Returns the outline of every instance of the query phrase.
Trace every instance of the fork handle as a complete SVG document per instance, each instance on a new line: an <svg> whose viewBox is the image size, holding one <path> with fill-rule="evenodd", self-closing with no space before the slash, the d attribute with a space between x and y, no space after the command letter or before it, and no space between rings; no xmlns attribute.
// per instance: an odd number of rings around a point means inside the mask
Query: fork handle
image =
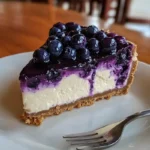
<svg viewBox="0 0 150 150"><path fill-rule="evenodd" d="M149 110L145 110L145 111L138 112L132 115L127 117L122 123L125 125L126 125L131 122L135 120L136 119L148 116L150 116L150 108Z"/></svg>

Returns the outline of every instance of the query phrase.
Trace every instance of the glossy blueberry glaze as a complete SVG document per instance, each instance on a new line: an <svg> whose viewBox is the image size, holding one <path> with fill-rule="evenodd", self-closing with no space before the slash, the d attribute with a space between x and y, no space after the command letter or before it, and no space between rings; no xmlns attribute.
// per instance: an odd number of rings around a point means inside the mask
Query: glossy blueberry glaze
<svg viewBox="0 0 150 150"><path fill-rule="evenodd" d="M72 23L62 24L60 22L55 24L55 26L50 30L50 34L52 32L51 39L50 37L42 47L49 53L49 62L45 61L41 62L43 60L41 55L39 55L40 62L34 55L32 60L24 67L20 74L21 87L22 91L34 91L38 90L42 88L53 86L57 86L62 79L73 74L77 74L79 77L89 81L90 87L89 92L91 96L92 94L95 74L98 69L111 69L111 75L115 76L116 84L116 89L124 85L129 73L130 68L132 59L132 53L133 45L127 42L125 38L118 36L113 33L111 37L103 36L104 35L111 35L111 33L107 33L99 34L99 38L102 36L102 39L99 39L99 45L96 47L97 53L93 53L91 49L93 46L95 49L95 45L90 45L90 49L87 41L93 38L94 34L98 34L98 32L105 32L103 31L97 31L97 28L91 26L88 28L84 27L84 28L76 24ZM70 31L78 34L72 35L77 37L75 40L74 38L72 44L70 35L65 39L56 35L60 32L60 28L67 36ZM77 32L81 31L79 30L89 33L87 37L77 33ZM62 44L61 49L55 41L58 36L58 41ZM106 41L110 40L114 42L112 44L108 42L108 46ZM69 50L66 51L66 47L69 47ZM51 43L55 43L54 48ZM106 47L109 53L105 51ZM89 35L93 36L90 39ZM54 27L60 27L57 29ZM116 40L114 39L116 35ZM56 51L54 50L56 46Z"/></svg>

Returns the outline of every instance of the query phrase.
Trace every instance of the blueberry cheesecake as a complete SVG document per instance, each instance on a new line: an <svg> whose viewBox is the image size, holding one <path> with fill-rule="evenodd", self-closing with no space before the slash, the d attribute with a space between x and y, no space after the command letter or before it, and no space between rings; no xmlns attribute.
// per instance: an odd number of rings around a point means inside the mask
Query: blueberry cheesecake
<svg viewBox="0 0 150 150"><path fill-rule="evenodd" d="M58 22L50 29L48 38L43 46L33 52L33 57L21 72L19 78L23 101L23 111L22 120L27 124L40 125L47 116L57 115L65 111L71 110L74 108L78 108L91 105L96 101L103 99L108 99L113 96L126 94L133 80L137 64L137 60L136 45L128 40L124 37L111 32L106 32L97 28L96 26L92 25L87 27L71 22L65 24Z"/></svg>

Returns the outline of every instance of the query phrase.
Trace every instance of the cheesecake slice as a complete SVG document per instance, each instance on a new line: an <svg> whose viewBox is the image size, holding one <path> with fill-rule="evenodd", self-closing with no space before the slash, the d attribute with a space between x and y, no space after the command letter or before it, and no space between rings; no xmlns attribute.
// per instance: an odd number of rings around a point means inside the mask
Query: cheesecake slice
<svg viewBox="0 0 150 150"><path fill-rule="evenodd" d="M137 64L137 60L136 45L133 43L125 39L125 37L117 35L117 34L100 30L95 26L93 25L86 27L81 26L75 23L71 22L65 24L58 22L49 30L49 37L43 46L33 52L33 57L21 72L19 78L23 101L23 111L22 120L27 124L40 125L47 116L57 115L65 111L84 106L88 106L101 99L108 99L116 95L127 94L129 88L133 80Z"/></svg>

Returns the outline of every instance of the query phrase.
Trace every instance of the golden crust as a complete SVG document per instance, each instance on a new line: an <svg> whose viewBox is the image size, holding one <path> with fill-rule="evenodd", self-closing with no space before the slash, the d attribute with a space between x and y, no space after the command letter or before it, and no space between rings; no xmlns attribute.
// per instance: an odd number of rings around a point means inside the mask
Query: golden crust
<svg viewBox="0 0 150 150"><path fill-rule="evenodd" d="M97 94L91 97L89 97L83 98L73 103L63 105L54 107L49 109L49 110L44 111L34 114L28 114L25 112L22 114L21 119L22 120L27 124L32 125L37 125L37 126L41 124L44 119L48 116L58 115L65 111L69 111L73 109L74 108L79 108L84 106L88 106L92 105L95 101L98 101L102 99L109 99L113 96L121 95L126 94L127 94L130 87L132 83L134 78L134 74L136 70L138 62L136 59L132 64L132 67L128 81L126 86L120 89L111 90L101 94ZM133 52L133 56L135 52L136 54L136 45Z"/></svg>

